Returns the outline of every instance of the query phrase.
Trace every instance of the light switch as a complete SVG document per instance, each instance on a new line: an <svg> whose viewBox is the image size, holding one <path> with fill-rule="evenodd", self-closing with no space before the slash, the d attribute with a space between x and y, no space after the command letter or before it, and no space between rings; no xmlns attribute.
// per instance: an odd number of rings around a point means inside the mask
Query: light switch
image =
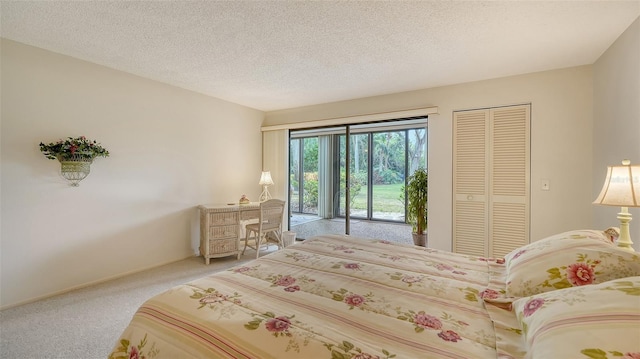
<svg viewBox="0 0 640 359"><path fill-rule="evenodd" d="M550 189L550 184L549 179L542 179L541 182L541 190L545 191L549 191Z"/></svg>

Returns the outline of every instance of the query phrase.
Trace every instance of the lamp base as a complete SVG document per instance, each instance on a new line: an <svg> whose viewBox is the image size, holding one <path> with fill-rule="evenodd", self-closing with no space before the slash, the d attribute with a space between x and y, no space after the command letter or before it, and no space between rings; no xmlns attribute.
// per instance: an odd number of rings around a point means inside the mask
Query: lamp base
<svg viewBox="0 0 640 359"><path fill-rule="evenodd" d="M272 199L272 197L269 192L268 190L268 186L264 184L263 189L263 190L259 197L259 202L264 202L270 199Z"/></svg>
<svg viewBox="0 0 640 359"><path fill-rule="evenodd" d="M621 207L621 211L616 218L620 221L620 235L616 243L619 248L629 251L634 251L633 244L630 238L629 223L632 219L632 215L628 211L628 207Z"/></svg>

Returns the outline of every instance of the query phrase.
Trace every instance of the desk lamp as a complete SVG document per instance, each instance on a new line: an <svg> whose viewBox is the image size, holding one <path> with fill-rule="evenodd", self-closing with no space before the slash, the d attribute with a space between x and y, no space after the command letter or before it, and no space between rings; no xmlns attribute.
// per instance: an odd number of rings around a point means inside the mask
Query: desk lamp
<svg viewBox="0 0 640 359"><path fill-rule="evenodd" d="M606 178L601 192L597 198L593 203L597 204L613 206L620 206L621 210L617 217L620 222L620 235L617 241L617 246L630 251L634 251L633 244L630 237L629 226L632 216L628 211L628 207L640 207L640 165L630 165L630 160L623 160L621 166L608 166Z"/></svg>
<svg viewBox="0 0 640 359"><path fill-rule="evenodd" d="M263 186L263 190L259 198L259 201L262 202L266 201L272 198L268 190L268 186L274 184L274 183L271 176L270 171L263 171L260 179L259 184Z"/></svg>

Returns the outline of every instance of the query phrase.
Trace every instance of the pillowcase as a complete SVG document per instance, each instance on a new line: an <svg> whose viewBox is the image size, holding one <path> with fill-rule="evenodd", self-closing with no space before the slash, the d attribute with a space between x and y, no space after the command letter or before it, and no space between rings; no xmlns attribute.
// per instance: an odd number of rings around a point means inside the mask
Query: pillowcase
<svg viewBox="0 0 640 359"><path fill-rule="evenodd" d="M603 231L587 230L567 232L552 236L519 248L505 256L505 268L504 272L505 290L505 295L509 297L523 297L555 290L604 282L613 279L624 277L640 275L640 256L636 253L623 250L615 246Z"/></svg>
<svg viewBox="0 0 640 359"><path fill-rule="evenodd" d="M640 359L640 297L640 276L618 279L600 284L572 288L544 293L529 297L519 299L513 302L513 309L521 326L527 358L563 358Z"/></svg>

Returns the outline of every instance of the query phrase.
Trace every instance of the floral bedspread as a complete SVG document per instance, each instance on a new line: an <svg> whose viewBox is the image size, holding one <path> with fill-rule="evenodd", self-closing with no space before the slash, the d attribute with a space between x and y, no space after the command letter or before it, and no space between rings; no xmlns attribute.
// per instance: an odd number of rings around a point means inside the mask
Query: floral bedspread
<svg viewBox="0 0 640 359"><path fill-rule="evenodd" d="M115 346L108 358L325 358L329 359L418 358L496 358L496 341L493 324L481 298L488 284L488 260L436 250L336 235L328 235L310 239L243 265L174 288L150 299L141 306Z"/></svg>

